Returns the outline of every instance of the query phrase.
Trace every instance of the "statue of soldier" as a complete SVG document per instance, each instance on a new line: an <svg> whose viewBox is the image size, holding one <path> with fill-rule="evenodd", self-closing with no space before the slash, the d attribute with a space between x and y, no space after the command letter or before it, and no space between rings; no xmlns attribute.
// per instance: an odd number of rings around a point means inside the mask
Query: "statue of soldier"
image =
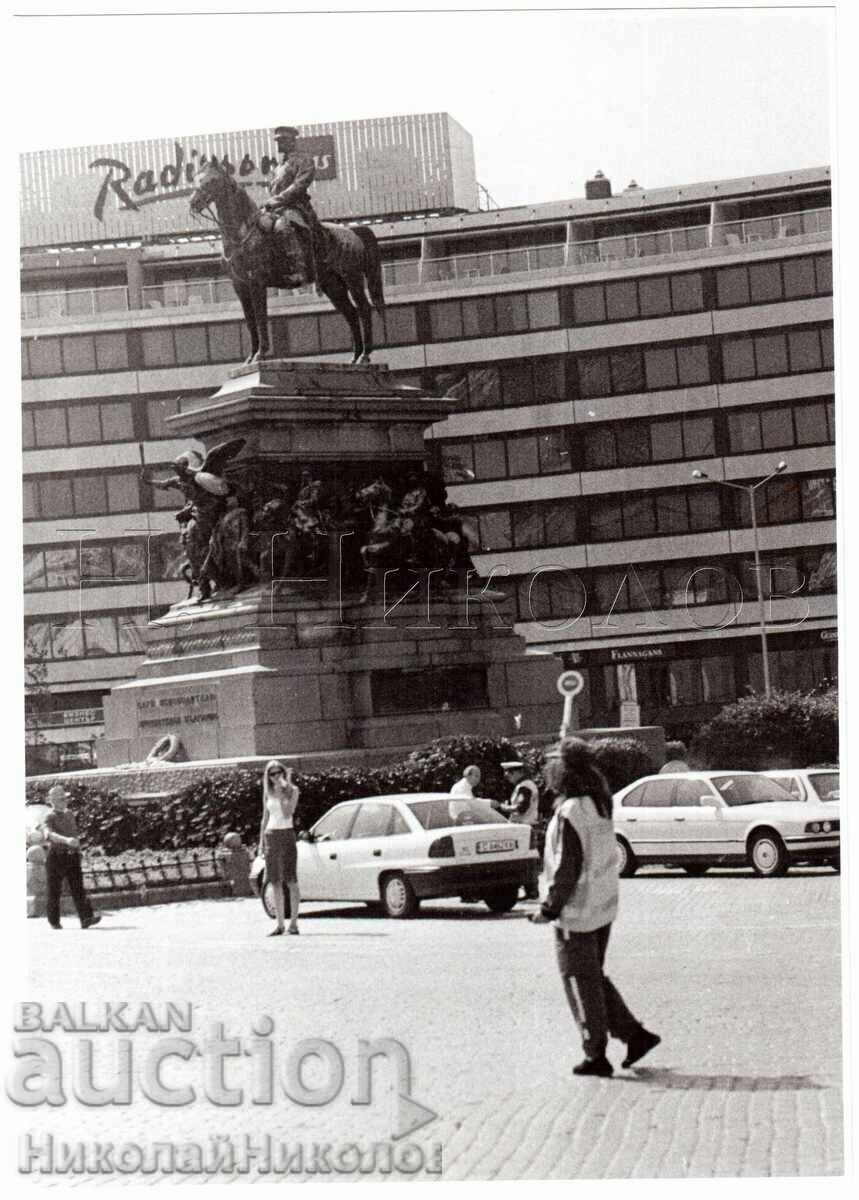
<svg viewBox="0 0 859 1200"><path fill-rule="evenodd" d="M320 246L321 228L307 190L314 180L316 171L313 158L297 150L298 129L290 126L279 126L274 131L279 157L279 163L269 186L270 198L261 208L275 218L273 229L284 240L288 256L298 260L298 272L302 277L301 282L315 282L318 278L318 253Z"/></svg>
<svg viewBox="0 0 859 1200"><path fill-rule="evenodd" d="M430 543L433 534L432 521L433 507L424 478L413 472L407 477L406 490L400 505L400 515L402 523L402 531L407 549L407 558L411 561L429 561L431 556Z"/></svg>

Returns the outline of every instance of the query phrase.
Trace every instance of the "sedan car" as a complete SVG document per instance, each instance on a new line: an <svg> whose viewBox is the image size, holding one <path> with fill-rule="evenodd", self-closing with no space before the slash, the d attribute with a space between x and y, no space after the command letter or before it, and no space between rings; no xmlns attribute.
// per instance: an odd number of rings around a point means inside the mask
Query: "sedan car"
<svg viewBox="0 0 859 1200"><path fill-rule="evenodd" d="M816 768L767 770L765 774L783 786L799 800L830 804L837 804L840 800L840 777L839 770L833 766Z"/></svg>
<svg viewBox="0 0 859 1200"><path fill-rule="evenodd" d="M775 781L760 773L718 771L662 774L638 780L615 794L614 816L621 876L631 876L641 864L659 864L682 867L690 874L701 875L711 866L749 865L762 878L784 875L791 864L837 864L840 852L840 820L829 805L818 802L801 803Z"/></svg>
<svg viewBox="0 0 859 1200"><path fill-rule="evenodd" d="M526 879L528 862L537 855L531 848L531 827L509 822L485 800L431 793L368 797L340 803L324 814L298 844L298 881L302 900L344 900L380 905L391 918L413 917L423 899L450 897L484 901L492 913L512 910ZM272 888L262 872L252 877L268 914L274 916Z"/></svg>

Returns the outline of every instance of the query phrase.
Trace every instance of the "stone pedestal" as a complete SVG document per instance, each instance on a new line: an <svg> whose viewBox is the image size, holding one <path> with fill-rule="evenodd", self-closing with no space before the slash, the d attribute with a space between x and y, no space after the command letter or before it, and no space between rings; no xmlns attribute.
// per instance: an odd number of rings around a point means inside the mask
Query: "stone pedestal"
<svg viewBox="0 0 859 1200"><path fill-rule="evenodd" d="M441 735L466 732L509 735L515 731L514 713L526 731L550 727L556 718L555 660L525 660L510 606L482 593L482 581L463 572L455 588L430 570L380 572L368 602L357 602L367 581L344 569L343 548L334 536L325 570L311 577L261 583L236 595L178 604L147 628L147 656L135 679L115 687L105 705L105 737L97 750L100 767L142 760L165 735L176 735L190 760L416 746ZM178 434L200 439L208 448L237 436L246 440L234 468L244 490L264 496L266 488L288 486L306 469L331 488L355 489L381 474L391 480L424 468L424 428L445 416L455 401L392 385L386 367L351 367L274 361L233 374L216 394L170 420Z"/></svg>

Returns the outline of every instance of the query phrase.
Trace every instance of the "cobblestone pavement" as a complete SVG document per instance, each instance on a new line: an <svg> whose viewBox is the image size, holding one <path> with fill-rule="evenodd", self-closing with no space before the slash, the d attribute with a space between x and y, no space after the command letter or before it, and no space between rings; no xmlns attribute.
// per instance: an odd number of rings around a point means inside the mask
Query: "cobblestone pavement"
<svg viewBox="0 0 859 1200"><path fill-rule="evenodd" d="M381 1085L370 1105L354 1105L358 1038L396 1037L410 1050L413 1098L439 1115L407 1140L430 1151L441 1144L445 1179L612 1178L838 1174L842 1169L839 925L839 878L828 871L795 871L782 880L759 880L741 872L717 872L700 879L653 870L622 882L621 911L609 948L607 968L635 1013L664 1039L640 1068L603 1080L570 1076L581 1050L556 974L551 930L525 921L528 904L501 918L476 905L434 903L412 922L389 921L360 907L309 905L299 938L266 939L269 924L257 901L209 901L115 912L86 934L68 917L62 934L30 920L30 1001L194 1002L194 1037L204 1041L212 1022L223 1022L228 1034L249 1038L251 1021L266 1013L274 1019L273 1044L278 1065L303 1037L327 1038L337 1045L345 1060L345 1085L337 1101L320 1108L301 1107L278 1093L272 1106L217 1107L202 1096L192 1105L163 1109L137 1094L130 1108L86 1107L75 1100L69 1077L65 1107L14 1109L18 1131L70 1141L205 1142L213 1135L270 1135L291 1143L369 1144L392 1137L392 1097ZM110 1082L118 1034L94 1034L101 1079ZM166 1082L190 1079L193 1066L174 1061L163 1073ZM248 1060L233 1060L226 1074L250 1089ZM140 1032L131 1037L140 1060L155 1035ZM63 1175L62 1186L117 1178ZM302 1175L252 1175L243 1179L297 1181ZM310 1179L367 1179L366 1175L327 1174L324 1170ZM51 1034L66 1053L79 1035ZM623 1047L613 1042L609 1052L618 1065ZM223 1176L168 1176L174 1182ZM304 1081L317 1086L310 1061Z"/></svg>

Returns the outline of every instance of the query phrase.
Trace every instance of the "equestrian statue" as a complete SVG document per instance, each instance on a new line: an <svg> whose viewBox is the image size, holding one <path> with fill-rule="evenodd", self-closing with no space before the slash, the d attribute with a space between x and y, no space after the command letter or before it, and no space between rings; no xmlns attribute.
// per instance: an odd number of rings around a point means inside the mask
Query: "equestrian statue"
<svg viewBox="0 0 859 1200"><path fill-rule="evenodd" d="M378 244L373 232L366 226L350 227L318 221L307 190L315 177L314 160L297 149L298 129L280 125L274 132L280 160L270 184L270 198L259 208L243 185L215 158L208 160L197 173L189 207L194 215L208 214L220 230L227 269L243 310L252 345L246 364L271 357L268 323L267 288L291 289L315 283L349 324L354 348L353 363L368 363L373 349L372 308L384 316L382 264Z"/></svg>

